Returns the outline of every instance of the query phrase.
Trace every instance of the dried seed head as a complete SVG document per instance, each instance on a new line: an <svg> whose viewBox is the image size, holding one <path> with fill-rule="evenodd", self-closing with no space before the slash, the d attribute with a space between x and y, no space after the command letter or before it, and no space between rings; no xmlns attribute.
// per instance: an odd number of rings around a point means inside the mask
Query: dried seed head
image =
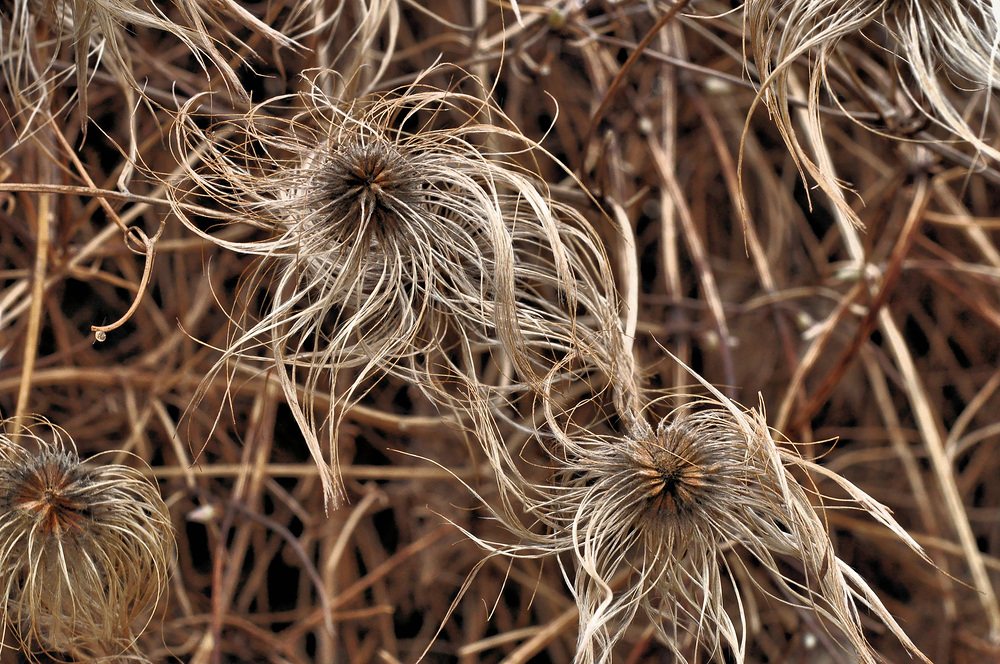
<svg viewBox="0 0 1000 664"><path fill-rule="evenodd" d="M709 502L723 480L725 465L721 458L712 458L711 450L705 445L698 445L703 442L680 427L670 426L651 439L629 441L624 451L634 472L634 479L637 483L636 490L647 501L650 518L665 520L677 520L697 517L700 505Z"/></svg>
<svg viewBox="0 0 1000 664"><path fill-rule="evenodd" d="M986 101L1000 85L1000 17L992 0L747 0L744 5L746 38L750 42L763 83L759 96L768 108L803 175L811 176L847 218L861 222L843 196L843 184L824 155L820 107L821 92L827 89L834 100L858 92L829 89L834 76L828 76L827 65L838 60L840 43L855 37L877 44L879 38L862 34L871 27L889 39L886 50L895 60L885 65L886 88L866 93L865 103L879 103L887 125L900 116L931 123L971 145L978 152L992 160L1000 160L1000 152L982 137L996 132L970 126L976 114L969 110L975 107L967 87L984 89ZM807 97L806 119L793 120L789 96ZM806 65L809 78L793 90L795 65ZM877 127L880 133L911 138L908 127ZM989 101L979 114L984 124L990 120ZM851 105L838 101L843 110ZM801 140L801 130L809 135Z"/></svg>
<svg viewBox="0 0 1000 664"><path fill-rule="evenodd" d="M744 662L748 623L737 577L730 567L734 560L768 571L778 599L813 609L829 623L858 661L874 664L876 656L863 635L858 607L870 609L916 656L922 656L864 581L835 555L829 536L807 493L790 471L797 466L823 475L847 490L857 507L866 510L919 552L919 547L891 518L883 507L842 478L809 463L775 444L760 413L742 410L721 400L705 400L668 415L655 431L641 419L634 422L624 437L567 435L549 413L547 431L558 443L549 451L557 470L550 482L524 492L524 506L547 529L513 527L524 540L514 547L483 543L496 552L519 557L569 553L576 562L574 592L580 611L577 663L609 662L614 647L640 608L646 612L680 662L698 658L690 642L718 656L724 648L739 662ZM746 562L726 554L733 548Z"/></svg>
<svg viewBox="0 0 1000 664"><path fill-rule="evenodd" d="M185 192L173 191L176 213L196 232L226 247L267 258L250 278L248 290L268 279L273 300L257 322L250 312L235 317L240 329L216 370L235 360L260 361L258 347L270 344L287 399L321 469L328 496L336 490L336 475L328 470L317 431L333 442L338 434L339 415L314 409L312 394L345 382L350 387L330 400L332 410L346 412L335 402L352 403L375 378L388 372L412 383L444 408L491 389L478 383L481 372L467 362L470 352L489 353L501 347L521 380L530 381L548 372L554 359L586 344L594 356L610 362L620 340L610 265L595 231L580 213L551 199L544 183L516 163L511 154L480 147L489 144L512 145L516 155L544 154L538 146L512 128L504 115L477 97L415 85L394 94L342 103L328 97L319 83L300 99L301 111L288 121L267 112L287 110L289 99L277 99L207 133L192 114L203 102L198 97L182 110L175 143L182 164L196 151L204 165L189 172L189 191L227 209L219 217L269 229L275 236L265 241L229 244L205 232L186 214ZM306 399L301 401L296 383L306 386ZM495 123L479 122L489 114Z"/></svg>
<svg viewBox="0 0 1000 664"><path fill-rule="evenodd" d="M33 457L23 467L7 468L2 471L12 490L5 494L0 494L0 509L31 522L32 529L40 535L55 540L78 538L84 534L86 526L93 519L87 493L92 480L71 453L58 450Z"/></svg>
<svg viewBox="0 0 1000 664"><path fill-rule="evenodd" d="M53 111L49 90L54 85L60 85L75 74L76 90L81 108L81 122L88 120L87 91L92 70L101 63L129 95L143 95L143 87L134 78L128 33L138 28L168 33L185 45L203 68L209 61L222 76L231 91L242 98L248 98L233 67L223 45L226 40L239 41L226 26L226 19L232 19L275 43L288 47L297 47L296 42L278 30L255 17L235 0L218 0L208 3L197 0L177 0L179 24L168 18L154 2L139 3L134 0L12 0L9 13L0 11L0 63L17 108L23 111L24 120L34 120L38 110L44 116ZM57 63L61 60L73 61L76 67L63 70Z"/></svg>
<svg viewBox="0 0 1000 664"><path fill-rule="evenodd" d="M15 439L0 435L0 573L4 581L0 604L2 619L26 652L38 648L86 658L112 657L127 654L133 647L137 620L149 609L163 591L174 549L173 533L166 509L155 488L134 469L116 465L97 466L80 460L60 430L42 421ZM20 443L38 448L30 453Z"/></svg>

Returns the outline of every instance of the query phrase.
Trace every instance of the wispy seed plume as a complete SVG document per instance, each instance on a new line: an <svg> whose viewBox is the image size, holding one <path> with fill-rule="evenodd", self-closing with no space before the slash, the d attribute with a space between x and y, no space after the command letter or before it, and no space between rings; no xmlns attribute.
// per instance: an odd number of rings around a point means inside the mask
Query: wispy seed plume
<svg viewBox="0 0 1000 664"><path fill-rule="evenodd" d="M33 118L39 113L53 112L51 90L75 75L76 93L81 109L81 120L88 118L87 92L92 73L101 65L118 81L132 103L133 94L142 94L142 86L135 78L130 31L146 29L170 34L187 47L208 75L218 74L232 93L241 98L248 96L228 59L235 54L234 45L246 48L226 25L226 20L233 20L276 44L288 47L298 46L292 38L257 18L236 0L173 0L178 12L170 18L158 3L144 0L12 0L8 10L0 10L0 64L17 108L22 112L25 131L35 125ZM72 63L72 68L63 69L59 66L60 59Z"/></svg>
<svg viewBox="0 0 1000 664"><path fill-rule="evenodd" d="M122 465L98 465L92 461L81 461L66 433L41 419L15 436L0 435L0 578L4 579L0 601L0 618L20 646L29 654L41 649L91 661L103 658L129 657L134 654L134 640L143 626L137 624L164 591L175 549L173 530L164 504L155 487L136 470Z"/></svg>
<svg viewBox="0 0 1000 664"><path fill-rule="evenodd" d="M614 647L640 610L646 613L679 661L699 660L697 650L745 662L748 624L742 594L753 590L741 586L732 564L765 570L779 592L776 599L816 612L853 658L871 664L879 659L865 638L860 616L863 609L878 618L916 657L924 658L861 576L836 556L828 532L811 499L823 499L795 478L801 473L830 480L849 496L848 506L866 511L920 555L922 550L891 517L887 509L848 481L776 444L761 412L742 409L714 390L713 396L684 405L660 420L654 429L642 416L627 424L623 435L590 435L568 429L550 407L539 439L549 451L554 471L546 483L525 488L523 507L537 522L528 527L512 526L522 541L514 546L481 543L496 553L518 557L558 556L573 563L563 568L580 610L577 663L610 662Z"/></svg>
<svg viewBox="0 0 1000 664"><path fill-rule="evenodd" d="M498 353L513 367L503 375L513 381L540 381L560 355L584 344L609 358L615 355L617 313L612 307L613 277L599 237L580 213L552 199L544 183L515 159L546 158L540 147L519 133L500 111L478 97L421 85L346 103L328 97L317 82L305 96L279 99L204 131L194 114L199 98L184 108L175 141L180 156L198 152L203 165L191 170L186 191L174 191L175 209L192 230L230 249L263 257L259 269L245 281L248 292L266 286L272 299L256 322L252 312L236 312L237 332L216 371L235 361L260 362L259 348L269 346L288 401L324 474L327 495L337 498L336 471L327 469L317 430L335 442L341 412L364 394L366 382L388 373L418 385L431 400L448 408L465 399L488 398L491 387L481 385L474 355ZM271 236L257 242L229 243L205 231L186 213L188 203L204 201L220 207L219 219L258 226ZM317 410L310 394L333 391L340 378L348 382L331 409ZM291 105L295 116L283 120L278 113ZM512 146L505 151L485 146Z"/></svg>
<svg viewBox="0 0 1000 664"><path fill-rule="evenodd" d="M771 113L801 172L815 180L847 217L861 223L844 198L842 184L828 165L818 158L809 143L823 140L820 106L825 94L850 114L852 97L863 96L867 105L874 104L883 119L876 131L909 139L909 126L924 121L971 145L981 155L993 161L1000 159L1000 151L990 135L970 124L970 117L980 117L984 124L989 118L989 102L1000 82L1000 6L993 0L747 0L744 5L746 35L762 80L761 99ZM880 87L878 76L872 76L869 90L853 72L854 65L844 59L842 43L852 40L859 45L878 44L877 56L889 59ZM799 136L789 99L793 94L807 97L804 125L809 138ZM833 86L834 72L846 68L855 88L847 90ZM795 67L805 67L804 81L795 83ZM973 103L977 91L985 106Z"/></svg>

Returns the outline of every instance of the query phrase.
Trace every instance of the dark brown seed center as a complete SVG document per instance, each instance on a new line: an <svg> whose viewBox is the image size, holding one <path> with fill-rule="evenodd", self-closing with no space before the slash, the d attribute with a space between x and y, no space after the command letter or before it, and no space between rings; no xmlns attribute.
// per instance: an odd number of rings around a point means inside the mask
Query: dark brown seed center
<svg viewBox="0 0 1000 664"><path fill-rule="evenodd" d="M698 501L698 491L702 484L703 474L697 465L671 451L655 445L649 452L649 495L659 510L675 513L687 510L695 506Z"/></svg>
<svg viewBox="0 0 1000 664"><path fill-rule="evenodd" d="M74 478L66 475L61 469L53 467L43 467L25 477L20 486L16 489L12 498L12 504L24 513L30 514L41 532L59 537L71 531L82 531L90 517L90 510L86 502L79 497L74 497L66 490L68 485L74 482Z"/></svg>
<svg viewBox="0 0 1000 664"><path fill-rule="evenodd" d="M369 239L385 240L388 234L400 231L405 225L403 218L407 208L415 205L419 188L416 175L403 156L390 144L374 140L370 142L341 145L330 157L325 168L325 190L322 197L328 207L328 217L331 231L340 242Z"/></svg>

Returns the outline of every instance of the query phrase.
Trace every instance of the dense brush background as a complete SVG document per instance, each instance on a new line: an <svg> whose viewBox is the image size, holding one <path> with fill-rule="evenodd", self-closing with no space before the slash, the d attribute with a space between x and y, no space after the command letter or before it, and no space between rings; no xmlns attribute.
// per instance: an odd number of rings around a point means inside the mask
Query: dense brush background
<svg viewBox="0 0 1000 664"><path fill-rule="evenodd" d="M877 21L840 41L822 95L823 141L863 228L854 234L812 179L803 180L772 118L755 100L757 77L740 2L697 0L656 33L619 79L623 65L671 3L647 1L519 2L520 21L509 4L475 0L345 2L334 23L310 30L339 8L335 1L245 3L249 12L301 42L299 49L281 46L227 17L217 38L253 102L306 89L302 71L324 66L340 71L345 96L396 89L442 60L483 80L507 117L576 173L594 199L553 165L539 163L556 199L578 206L604 235L623 297L638 296L636 353L648 388L681 389L692 382L662 351L668 349L742 404L766 403L769 423L791 441L889 506L937 564L934 570L868 519L846 510L824 510L838 554L869 581L919 647L937 664L996 661L1000 614L994 593L1000 573L1000 169L922 117L899 83L907 77L890 35ZM230 314L264 307L267 291L243 287L258 264L194 235L170 215L164 186L179 169L169 142L174 110L197 93L215 89L211 112L229 118L248 109L170 33L126 25L120 34L148 102L132 110L117 78L91 58L85 119L78 104L53 115L77 92L74 76L57 87L41 118L31 119L2 86L0 92L0 414L38 413L66 428L84 456L109 449L130 451L149 463L178 533L177 569L139 645L152 662L413 662L426 651L426 662L570 662L576 641L577 612L555 560L489 560L455 525L493 541L511 538L487 517L466 484L495 499L495 480L476 442L401 380L382 379L346 417L338 452L350 503L326 513L317 471L274 378L258 364L200 385L231 336ZM814 615L779 602L763 574L749 604L749 662L851 662ZM944 70L941 84L983 140L995 147L1000 107L969 82ZM100 206L96 189L125 222L157 237L150 280L132 317L99 343L90 328L122 317L137 296L146 258ZM670 659L641 615L617 647L616 661L636 664ZM792 122L800 122L811 58L806 53L790 68ZM134 112L139 163L125 197L114 194L127 155ZM479 95L456 68L435 69L423 81ZM896 639L873 628L868 637L889 662L909 660ZM206 218L205 228L234 241L268 237L250 226L215 227ZM635 238L619 235L601 210L629 221ZM53 65L58 72L73 68L68 49ZM5 649L1 661L19 662L19 653Z"/></svg>

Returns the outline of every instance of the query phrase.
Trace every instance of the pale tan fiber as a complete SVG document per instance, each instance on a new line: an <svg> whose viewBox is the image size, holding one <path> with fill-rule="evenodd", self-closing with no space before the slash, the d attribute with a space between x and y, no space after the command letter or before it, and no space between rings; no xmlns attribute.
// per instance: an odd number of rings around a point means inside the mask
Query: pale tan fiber
<svg viewBox="0 0 1000 664"><path fill-rule="evenodd" d="M230 60L241 61L254 53L226 27L226 20L231 19L275 44L291 48L299 46L294 39L259 19L234 0L203 2L196 0L172 0L175 13L162 3L144 0L13 0L9 13L0 13L0 64L19 114L23 134L27 136L48 113L59 114L53 107L52 89L74 78L77 98L81 107L81 122L88 119L88 89L95 71L101 66L121 85L132 111L137 95L142 98L144 83L135 78L133 60L147 55L133 52L128 30L145 29L169 33L190 50L207 75L220 77L223 85L236 97L246 99L247 94ZM73 64L68 68L59 66L62 59ZM135 145L130 148L129 158L135 158Z"/></svg>

